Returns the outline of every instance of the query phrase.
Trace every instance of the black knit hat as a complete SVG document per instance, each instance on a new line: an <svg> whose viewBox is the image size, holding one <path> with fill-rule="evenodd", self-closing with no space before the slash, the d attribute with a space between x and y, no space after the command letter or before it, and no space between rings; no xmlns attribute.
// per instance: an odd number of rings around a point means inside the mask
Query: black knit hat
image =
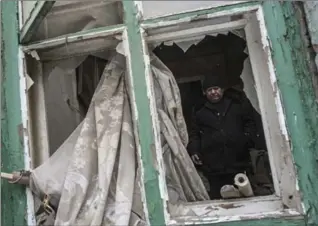
<svg viewBox="0 0 318 226"><path fill-rule="evenodd" d="M214 67L211 74L205 76L202 85L202 87L204 91L209 88L215 86L222 88L226 88L227 84L226 83L226 79L224 67L219 66L221 65L216 65L218 66Z"/></svg>

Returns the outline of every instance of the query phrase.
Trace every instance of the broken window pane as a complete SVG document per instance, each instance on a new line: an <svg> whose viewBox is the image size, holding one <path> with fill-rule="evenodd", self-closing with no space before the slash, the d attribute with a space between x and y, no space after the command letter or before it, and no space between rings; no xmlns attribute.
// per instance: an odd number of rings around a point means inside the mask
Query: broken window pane
<svg viewBox="0 0 318 226"><path fill-rule="evenodd" d="M179 143L179 152L186 148L204 184L211 200L222 199L245 198L257 196L265 196L273 194L274 190L263 126L253 74L247 49L244 30L240 29L213 33L209 35L191 35L184 37L187 31L178 33L178 28L173 26L148 30L149 51L153 53L169 68L177 82L180 92L182 109L189 137L189 144L183 148ZM201 201L199 196L195 197L198 193L200 184L192 185L197 176L191 172L192 178L174 167L169 162L181 161L169 138L165 133L162 137L162 143L168 142L163 147L166 179L171 207L171 214L175 216L183 215L181 207L183 202ZM179 25L183 27L196 28L198 23ZM178 132L180 123L171 123ZM175 177L179 177L178 183L171 183ZM214 19L218 24L226 18ZM183 37L173 39L173 34ZM208 25L214 21L206 21L204 25ZM168 36L168 41L159 41ZM153 68L152 73L157 73ZM177 135L182 137L181 132ZM184 162L189 161L183 158Z"/></svg>
<svg viewBox="0 0 318 226"><path fill-rule="evenodd" d="M35 41L46 39L81 31L90 29L95 28L119 24L123 24L123 18L122 1L56 1L53 7L44 19L39 28L37 32L35 32L32 40Z"/></svg>
<svg viewBox="0 0 318 226"><path fill-rule="evenodd" d="M214 1L208 0L210 1L143 1L142 3L144 19L145 19L164 16L172 14L180 13L184 12L197 10L207 8L217 7L219 6L233 4L243 2L241 1Z"/></svg>

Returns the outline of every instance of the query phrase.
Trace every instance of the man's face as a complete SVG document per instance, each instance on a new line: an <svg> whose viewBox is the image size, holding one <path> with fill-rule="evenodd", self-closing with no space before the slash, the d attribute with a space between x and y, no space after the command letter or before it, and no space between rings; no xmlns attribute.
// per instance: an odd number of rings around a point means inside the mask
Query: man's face
<svg viewBox="0 0 318 226"><path fill-rule="evenodd" d="M209 101L213 103L217 103L218 102L222 99L224 91L222 88L215 86L213 87L211 87L206 90L206 95Z"/></svg>

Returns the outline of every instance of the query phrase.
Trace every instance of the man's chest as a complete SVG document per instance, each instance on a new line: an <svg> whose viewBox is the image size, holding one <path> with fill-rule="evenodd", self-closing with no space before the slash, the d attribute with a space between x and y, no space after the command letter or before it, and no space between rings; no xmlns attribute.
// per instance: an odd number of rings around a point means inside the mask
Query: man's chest
<svg viewBox="0 0 318 226"><path fill-rule="evenodd" d="M196 116L196 120L199 127L203 129L205 128L216 129L218 130L227 128L233 130L239 129L243 126L241 107L237 104L232 104L226 108L226 106L211 108L205 106L201 110L197 112Z"/></svg>

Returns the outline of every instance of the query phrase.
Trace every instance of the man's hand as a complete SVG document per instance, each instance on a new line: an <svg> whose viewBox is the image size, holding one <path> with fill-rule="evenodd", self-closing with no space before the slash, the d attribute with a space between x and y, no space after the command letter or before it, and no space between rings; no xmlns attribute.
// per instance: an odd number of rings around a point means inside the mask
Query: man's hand
<svg viewBox="0 0 318 226"><path fill-rule="evenodd" d="M191 158L195 165L202 165L202 162L199 157L198 154L193 154L195 155L191 155Z"/></svg>

